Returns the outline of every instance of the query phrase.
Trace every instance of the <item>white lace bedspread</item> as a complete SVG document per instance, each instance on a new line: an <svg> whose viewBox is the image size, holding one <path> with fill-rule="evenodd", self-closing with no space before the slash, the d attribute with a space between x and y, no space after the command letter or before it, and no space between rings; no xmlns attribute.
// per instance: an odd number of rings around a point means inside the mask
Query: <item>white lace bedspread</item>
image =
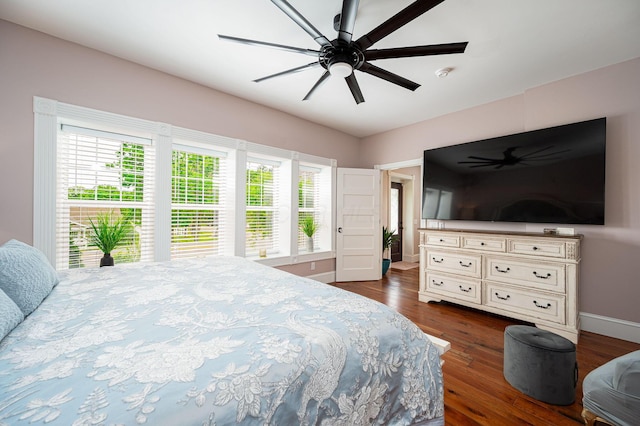
<svg viewBox="0 0 640 426"><path fill-rule="evenodd" d="M105 268L62 271L59 284L37 310L0 342L0 424L111 425L215 425L242 424L269 425L320 424L335 425L443 423L443 382L438 350L418 327L386 306L349 292L239 258L213 257L206 259L123 265Z"/></svg>

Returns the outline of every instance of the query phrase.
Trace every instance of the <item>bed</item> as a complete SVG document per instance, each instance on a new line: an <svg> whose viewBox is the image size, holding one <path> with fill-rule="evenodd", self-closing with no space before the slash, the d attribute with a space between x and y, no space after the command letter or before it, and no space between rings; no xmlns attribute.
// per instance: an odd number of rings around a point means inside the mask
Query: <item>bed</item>
<svg viewBox="0 0 640 426"><path fill-rule="evenodd" d="M237 257L215 257L54 272L34 280L53 281L43 299L26 315L20 294L11 294L15 278L27 287L34 281L23 278L39 268L12 266L19 261L0 251L0 277L2 321L6 335L0 342L0 424L105 425L225 425L229 424L276 425L444 424L443 381L440 358L447 342L433 341L414 324L385 305L336 288ZM16 300L24 319L12 319L17 310L7 311L8 299ZM35 249L25 245L18 247L32 254ZM38 251L36 263L46 261ZM25 298L39 292L31 288ZM5 272L17 270L13 278Z"/></svg>

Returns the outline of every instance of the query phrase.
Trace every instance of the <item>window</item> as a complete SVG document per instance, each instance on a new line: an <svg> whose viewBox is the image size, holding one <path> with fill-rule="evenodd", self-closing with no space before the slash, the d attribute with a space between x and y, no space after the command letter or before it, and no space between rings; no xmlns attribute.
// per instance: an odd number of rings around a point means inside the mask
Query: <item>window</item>
<svg viewBox="0 0 640 426"><path fill-rule="evenodd" d="M335 190L335 160L315 156L198 131L34 97L34 246L42 251L57 269L98 266L103 253L90 242L91 221L107 215L114 220L123 219L130 230L123 243L111 252L117 264L140 261L164 261L172 258L214 255L266 256L264 263L272 266L329 258L333 255L333 194ZM299 234L299 220L307 215L316 218L319 225L314 237L315 249L310 254Z"/></svg>
<svg viewBox="0 0 640 426"><path fill-rule="evenodd" d="M72 268L97 266L103 253L91 244L92 224L96 224L101 215L108 215L111 219L122 218L129 224L129 233L111 255L119 263L153 259L152 247L153 225L153 181L154 151L150 140L137 137L63 125L58 136L57 167L57 187L56 236L57 268Z"/></svg>
<svg viewBox="0 0 640 426"><path fill-rule="evenodd" d="M277 237L278 229L279 181L279 163L261 159L251 159L247 160L246 175L246 255L251 256L259 255L263 258L267 253L272 254L280 251Z"/></svg>
<svg viewBox="0 0 640 426"><path fill-rule="evenodd" d="M219 254L225 234L224 212L225 204L226 154L189 146L174 145L172 156L172 204L171 227L171 258L190 257Z"/></svg>
<svg viewBox="0 0 640 426"><path fill-rule="evenodd" d="M307 244L308 236L303 232L302 225L306 220L313 220L317 228L321 221L319 197L319 189L320 169L312 167L301 165L299 169L298 194L298 237L297 239L299 252L312 251L318 248L318 232L314 233L313 238L313 244Z"/></svg>

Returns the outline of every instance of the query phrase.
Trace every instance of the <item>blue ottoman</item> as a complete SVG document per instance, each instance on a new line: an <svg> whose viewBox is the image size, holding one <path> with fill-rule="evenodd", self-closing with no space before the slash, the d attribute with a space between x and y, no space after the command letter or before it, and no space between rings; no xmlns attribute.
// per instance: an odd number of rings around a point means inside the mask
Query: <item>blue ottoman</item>
<svg viewBox="0 0 640 426"><path fill-rule="evenodd" d="M503 373L506 380L515 388L527 395L544 402L557 405L571 405L575 400L575 392L578 376L575 345L567 339L554 333L529 326L514 325L506 327L504 335L504 356Z"/></svg>

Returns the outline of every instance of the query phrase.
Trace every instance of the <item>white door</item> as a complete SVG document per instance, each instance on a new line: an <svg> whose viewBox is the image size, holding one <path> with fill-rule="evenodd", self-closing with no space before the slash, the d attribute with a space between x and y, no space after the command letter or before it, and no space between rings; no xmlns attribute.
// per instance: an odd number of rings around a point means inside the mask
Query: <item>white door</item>
<svg viewBox="0 0 640 426"><path fill-rule="evenodd" d="M337 215L336 222L337 226L336 247L336 281L355 281L376 280L381 278L381 236L380 213L380 170L337 168Z"/></svg>

